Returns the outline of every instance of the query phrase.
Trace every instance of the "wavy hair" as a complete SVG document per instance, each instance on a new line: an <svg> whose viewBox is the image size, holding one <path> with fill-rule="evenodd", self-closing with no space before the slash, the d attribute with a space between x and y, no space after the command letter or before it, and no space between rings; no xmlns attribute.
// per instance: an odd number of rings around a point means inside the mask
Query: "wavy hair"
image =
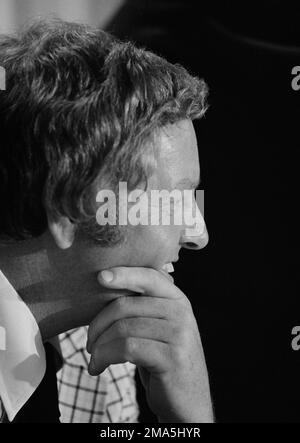
<svg viewBox="0 0 300 443"><path fill-rule="evenodd" d="M53 19L49 21L37 21L17 34L0 38L0 65L6 70L6 91L0 91L0 198L1 205L0 236L20 240L41 235L47 228L47 218L67 217L78 225L87 223L95 214L93 203L96 189L104 178L114 189L119 181L127 181L129 190L146 181L153 171L152 155L147 155L157 129L185 118L194 119L199 118L205 113L207 88L204 81L191 75L182 66L169 63L164 59L129 42L122 42L106 32L83 25ZM113 238L103 227L102 240L109 243Z"/></svg>

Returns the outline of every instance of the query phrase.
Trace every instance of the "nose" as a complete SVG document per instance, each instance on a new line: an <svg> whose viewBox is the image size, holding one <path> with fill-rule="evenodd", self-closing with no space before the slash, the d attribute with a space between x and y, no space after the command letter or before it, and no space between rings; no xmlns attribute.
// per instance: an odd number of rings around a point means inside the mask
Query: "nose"
<svg viewBox="0 0 300 443"><path fill-rule="evenodd" d="M186 232L187 230L182 234L181 239L181 244L183 248L189 249L198 250L202 249L207 245L209 240L209 236L206 227L204 227L201 231L195 227L194 231L193 228L190 228L188 234Z"/></svg>
<svg viewBox="0 0 300 443"><path fill-rule="evenodd" d="M192 225L186 226L182 233L180 242L181 246L187 249L199 250L204 248L208 244L209 238L204 219L197 205L196 208L196 216L194 220Z"/></svg>

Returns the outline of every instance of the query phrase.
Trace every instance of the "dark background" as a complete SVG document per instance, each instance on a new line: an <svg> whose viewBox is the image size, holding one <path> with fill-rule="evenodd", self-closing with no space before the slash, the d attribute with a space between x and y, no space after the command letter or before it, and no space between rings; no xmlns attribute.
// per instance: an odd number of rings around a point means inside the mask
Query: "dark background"
<svg viewBox="0 0 300 443"><path fill-rule="evenodd" d="M201 252L182 251L180 263L176 265L175 282L191 299L203 341L209 372L217 422L300 422L300 351L291 350L292 328L300 323L298 276L298 239L299 165L298 154L300 142L300 93L291 89L292 67L300 65L300 40L298 16L293 4L280 1L240 2L210 2L208 7L203 1L151 0L131 0L126 3L106 28L121 38L127 38L175 62L181 63L193 73L205 79L210 89L209 101L210 107L204 119L195 123L201 163L202 186L205 191L205 217L210 237L209 245ZM137 378L142 421L156 421L146 404L142 386Z"/></svg>

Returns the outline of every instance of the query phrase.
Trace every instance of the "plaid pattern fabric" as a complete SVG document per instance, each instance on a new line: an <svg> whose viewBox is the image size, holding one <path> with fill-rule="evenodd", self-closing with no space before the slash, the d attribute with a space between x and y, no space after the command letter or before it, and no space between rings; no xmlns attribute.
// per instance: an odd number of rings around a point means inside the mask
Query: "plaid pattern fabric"
<svg viewBox="0 0 300 443"><path fill-rule="evenodd" d="M139 409L136 399L136 389L134 377L136 366L129 362L109 366L103 373L96 377L90 376L87 369L90 356L86 351L87 331L87 327L80 327L59 335L61 351L64 362L63 366L57 374L59 398L59 403L61 414L61 422L66 423L109 423L138 422Z"/></svg>

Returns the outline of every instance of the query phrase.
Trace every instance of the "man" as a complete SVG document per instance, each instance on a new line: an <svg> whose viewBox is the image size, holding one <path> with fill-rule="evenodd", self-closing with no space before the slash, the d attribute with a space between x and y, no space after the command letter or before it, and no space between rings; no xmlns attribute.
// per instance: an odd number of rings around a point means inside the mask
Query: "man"
<svg viewBox="0 0 300 443"><path fill-rule="evenodd" d="M182 247L198 250L207 244L207 234L203 220L195 201L185 202L185 212L196 209L196 222L160 223L120 223L120 205L117 205L117 223L107 223L107 214L111 214L111 203L102 211L105 202L99 198L99 191L112 191L119 199L118 186L124 182L129 192L150 196L152 191L195 191L200 175L197 143L192 120L201 117L205 110L206 87L202 81L189 75L187 71L127 42L120 42L104 32L72 23L53 21L36 23L17 36L3 38L0 45L0 64L6 69L6 91L1 92L0 111L1 138L0 159L1 238L0 257L1 280L0 291L0 397L10 422L27 410L21 421L35 421L38 409L41 421L58 421L57 396L53 395L53 415L48 419L37 405L49 386L55 382L55 336L89 324L87 350L91 355L88 372L94 377L114 365L130 362L138 367L150 408L161 422L200 422L213 420L208 378L199 332L190 303L168 274ZM175 201L161 212L177 212ZM134 201L128 200L128 213L134 206ZM151 215L157 209L150 205Z"/></svg>

